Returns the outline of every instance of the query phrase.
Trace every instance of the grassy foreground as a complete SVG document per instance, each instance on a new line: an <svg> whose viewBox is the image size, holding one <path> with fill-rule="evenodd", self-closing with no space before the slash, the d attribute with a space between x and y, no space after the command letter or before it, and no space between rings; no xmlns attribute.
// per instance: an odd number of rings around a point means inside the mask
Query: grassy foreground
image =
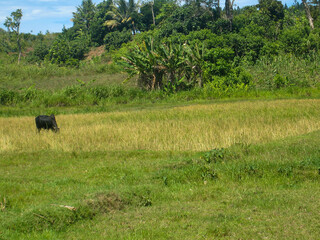
<svg viewBox="0 0 320 240"><path fill-rule="evenodd" d="M319 100L283 100L279 101L250 101L188 106L162 109L71 115L57 115L57 121L62 133L44 132L37 136L33 117L0 118L0 239L317 239L320 233L319 197L320 137L320 117Z"/></svg>

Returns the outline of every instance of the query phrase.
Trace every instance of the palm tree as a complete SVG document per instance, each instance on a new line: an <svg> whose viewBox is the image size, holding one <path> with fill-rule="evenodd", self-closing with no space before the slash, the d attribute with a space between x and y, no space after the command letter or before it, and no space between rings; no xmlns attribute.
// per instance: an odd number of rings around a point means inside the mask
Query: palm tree
<svg viewBox="0 0 320 240"><path fill-rule="evenodd" d="M81 5L77 7L77 11L73 13L73 19L72 19L75 25L78 25L82 27L80 28L84 28L84 29L87 34L90 30L92 22L93 21L96 10L96 8L95 4L93 4L92 0L83 0Z"/></svg>
<svg viewBox="0 0 320 240"><path fill-rule="evenodd" d="M138 4L135 4L133 0L129 0L127 3L126 0L118 0L116 3L111 6L112 10L107 12L107 15L111 17L112 19L104 22L104 26L106 26L112 29L121 25L131 25L133 33L134 35L136 32L135 22L134 20L135 16L138 12L137 10L138 8Z"/></svg>

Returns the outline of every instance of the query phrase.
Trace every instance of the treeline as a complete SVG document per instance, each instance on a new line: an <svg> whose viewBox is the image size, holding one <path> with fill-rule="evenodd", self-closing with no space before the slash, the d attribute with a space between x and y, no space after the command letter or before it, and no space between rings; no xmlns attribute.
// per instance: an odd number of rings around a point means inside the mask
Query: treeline
<svg viewBox="0 0 320 240"><path fill-rule="evenodd" d="M131 77L137 75L139 86L146 89L160 89L169 92L175 92L181 90L189 90L197 86L221 90L231 88L255 88L256 83L248 70L248 66L253 66L259 62L271 62L281 55L294 57L311 63L319 59L320 35L320 1L316 0L308 3L304 0L289 7L276 0L259 0L258 5L241 8L233 7L234 1L226 0L225 5L222 9L218 0L188 0L182 5L172 0L156 0L149 2L138 3L132 0L104 1L96 5L90 0L83 0L81 4L73 14L73 26L68 29L64 28L60 34L40 34L36 36L29 34L23 34L25 47L32 44L32 49L27 58L29 62L41 64L45 62L62 66L77 66L91 47L104 46L115 62L121 64ZM280 74L275 71L272 88L279 88L293 85L306 87L313 85L309 82L300 83ZM0 50L8 52L14 51L14 44L9 41L2 41ZM1 38L6 39L6 32L0 32Z"/></svg>

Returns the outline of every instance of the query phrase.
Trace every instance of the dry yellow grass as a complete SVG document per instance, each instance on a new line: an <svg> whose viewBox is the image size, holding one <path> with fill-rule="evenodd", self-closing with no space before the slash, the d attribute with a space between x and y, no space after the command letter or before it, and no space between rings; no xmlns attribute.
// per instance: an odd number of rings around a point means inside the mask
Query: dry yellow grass
<svg viewBox="0 0 320 240"><path fill-rule="evenodd" d="M229 146L235 143L252 143L265 142L290 136L303 134L320 129L320 100L279 100L275 101L249 101L229 103L221 103L206 105L196 105L162 109L121 112L68 115L56 115L57 123L61 129L59 134L43 131L37 135L33 117L22 117L0 118L0 152L10 151L25 152L30 152L48 149L60 151L88 151L111 150L135 150L142 149L158 151L166 150L179 151L200 151Z"/></svg>

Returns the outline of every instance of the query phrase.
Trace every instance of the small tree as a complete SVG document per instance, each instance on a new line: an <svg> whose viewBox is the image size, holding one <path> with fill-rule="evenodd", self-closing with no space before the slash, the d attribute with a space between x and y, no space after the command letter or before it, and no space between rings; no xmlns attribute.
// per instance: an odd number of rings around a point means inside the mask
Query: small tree
<svg viewBox="0 0 320 240"><path fill-rule="evenodd" d="M21 55L21 44L20 27L21 19L23 14L21 9L17 9L16 11L11 13L11 17L7 17L4 24L7 28L9 33L13 33L17 43L18 51L18 64L20 63Z"/></svg>

